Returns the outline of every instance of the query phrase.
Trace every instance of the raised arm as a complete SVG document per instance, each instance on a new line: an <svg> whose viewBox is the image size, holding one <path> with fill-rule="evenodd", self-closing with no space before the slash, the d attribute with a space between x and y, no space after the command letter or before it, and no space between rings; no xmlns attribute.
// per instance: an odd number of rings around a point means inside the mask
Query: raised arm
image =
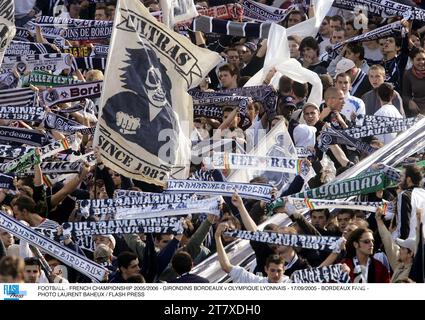
<svg viewBox="0 0 425 320"><path fill-rule="evenodd" d="M223 223L219 224L215 233L216 248L219 261L221 267L226 273L230 273L233 267L233 265L231 264L223 245L221 237L224 231L229 227L227 223Z"/></svg>

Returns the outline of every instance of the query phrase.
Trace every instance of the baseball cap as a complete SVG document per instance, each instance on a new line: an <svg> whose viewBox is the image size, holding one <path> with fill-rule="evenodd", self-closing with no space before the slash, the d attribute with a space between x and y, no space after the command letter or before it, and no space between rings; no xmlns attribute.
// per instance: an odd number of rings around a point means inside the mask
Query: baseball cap
<svg viewBox="0 0 425 320"><path fill-rule="evenodd" d="M409 238L404 240L399 238L398 238L394 241L401 247L403 247L409 249L414 252L416 248L416 240L413 238Z"/></svg>
<svg viewBox="0 0 425 320"><path fill-rule="evenodd" d="M306 107L310 107L312 106L316 108L316 109L320 111L320 109L318 105L314 103L310 102L306 102L308 103L305 103L302 109L303 110L305 110Z"/></svg>
<svg viewBox="0 0 425 320"><path fill-rule="evenodd" d="M337 64L336 68L335 77L340 74L343 73L344 73L355 67L355 65L353 61L349 59L345 58L342 58Z"/></svg>

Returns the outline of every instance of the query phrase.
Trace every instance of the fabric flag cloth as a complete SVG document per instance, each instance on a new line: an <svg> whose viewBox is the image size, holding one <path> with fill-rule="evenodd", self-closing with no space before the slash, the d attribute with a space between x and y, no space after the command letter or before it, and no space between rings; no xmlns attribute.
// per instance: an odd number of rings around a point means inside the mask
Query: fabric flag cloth
<svg viewBox="0 0 425 320"><path fill-rule="evenodd" d="M327 252L335 250L339 244L340 237L320 236L307 235L289 234L272 232L260 231L230 230L223 233L223 234L230 237L242 239L264 243L285 246L297 247L301 248L318 250Z"/></svg>
<svg viewBox="0 0 425 320"><path fill-rule="evenodd" d="M290 278L293 283L350 283L350 278L348 273L342 270L342 264L336 264L327 266L314 268L309 268L298 270L292 273Z"/></svg>
<svg viewBox="0 0 425 320"><path fill-rule="evenodd" d="M170 175L176 178L186 178L188 173L190 157L190 135L192 114L191 97L186 93L188 89L195 87L221 59L218 54L194 45L186 38L170 30L156 20L139 1L121 0L118 5L113 34L110 47L114 55L108 62L98 124L96 129L94 145L99 147L101 156L106 166L125 176L157 185L164 186ZM183 133L182 124L186 131Z"/></svg>
<svg viewBox="0 0 425 320"><path fill-rule="evenodd" d="M26 241L31 245L35 246L45 252L63 262L67 265L76 270L89 277L96 282L99 282L103 280L106 271L102 266L66 247L48 238L29 227L24 225L20 222L9 216L0 210L0 227L6 230L18 238Z"/></svg>
<svg viewBox="0 0 425 320"><path fill-rule="evenodd" d="M162 11L162 21L168 28L172 29L176 23L196 17L198 14L193 0L158 0Z"/></svg>
<svg viewBox="0 0 425 320"><path fill-rule="evenodd" d="M167 186L167 192L188 193L194 193L198 195L213 195L232 196L235 191L243 198L271 201L272 185L256 184L236 183L213 181L205 181L201 182L192 180L169 180Z"/></svg>
<svg viewBox="0 0 425 320"><path fill-rule="evenodd" d="M16 31L15 22L15 16L14 18L15 13L14 0L2 0L0 6L0 64L2 63L5 52L15 35Z"/></svg>
<svg viewBox="0 0 425 320"><path fill-rule="evenodd" d="M183 229L180 217L163 217L161 218L139 219L129 219L115 220L92 222L94 221L76 222L68 222L63 224L63 228L70 231L73 235L77 237L91 235L127 234L154 233L160 233L167 234L171 233L176 234L183 234Z"/></svg>
<svg viewBox="0 0 425 320"><path fill-rule="evenodd" d="M250 155L261 156L265 155L268 156L281 157L296 158L297 156L296 150L283 120L280 120L274 127L265 137L259 137L259 142L253 150L249 153ZM279 195L286 188L295 177L295 173L278 172L274 171L260 170L255 171L251 170L236 170L232 171L227 181L239 183L243 182L247 183L254 178L260 176L267 178L270 184L274 186L278 191Z"/></svg>
<svg viewBox="0 0 425 320"><path fill-rule="evenodd" d="M316 73L305 68L295 59L291 59L287 40L288 30L277 24L273 24L271 27L271 32L267 42L267 48L268 48L263 68L247 81L244 87L248 87L260 85L264 80L268 73L272 68L276 68L277 71L271 82L275 88L277 88L279 80L282 75L289 77L295 81L302 83L308 82L313 86L307 102L315 103L317 105L321 105L323 86L319 77Z"/></svg>
<svg viewBox="0 0 425 320"><path fill-rule="evenodd" d="M324 199L341 199L356 195L372 193L384 189L390 185L390 182L386 175L381 172L374 172L334 183L327 184L320 187L296 194L294 197L301 198Z"/></svg>

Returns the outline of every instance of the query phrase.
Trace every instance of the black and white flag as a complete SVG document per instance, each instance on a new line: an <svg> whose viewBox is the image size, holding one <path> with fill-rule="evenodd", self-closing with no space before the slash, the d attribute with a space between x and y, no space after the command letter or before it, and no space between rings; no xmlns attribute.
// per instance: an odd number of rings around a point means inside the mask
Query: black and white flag
<svg viewBox="0 0 425 320"><path fill-rule="evenodd" d="M46 90L41 93L41 97L44 104L48 107L55 105L55 104L81 100L85 98L91 98L100 97L102 91L103 81L95 81L93 82L88 82L77 84L70 85L66 86L60 86Z"/></svg>
<svg viewBox="0 0 425 320"><path fill-rule="evenodd" d="M8 127L0 126L0 140L3 141L14 142L22 144L26 144L38 147L45 145L48 140L47 135L40 132L36 130Z"/></svg>
<svg viewBox="0 0 425 320"><path fill-rule="evenodd" d="M117 8L117 14L110 49L114 54L113 59L109 59L105 82L94 145L99 146L101 156L106 166L125 176L163 186L171 174L176 178L187 177L190 159L190 133L182 131L181 123L188 124L187 129L191 128L192 111L190 95L186 94L187 90L196 86L221 59L218 54L195 46L186 38L170 30L156 20L139 1L121 0ZM149 139L145 137L158 137L158 139Z"/></svg>
<svg viewBox="0 0 425 320"><path fill-rule="evenodd" d="M72 70L72 57L70 54L50 53L48 54L27 55L21 56L5 56L0 70L0 74L11 72L16 68L16 69L21 75L27 72L34 71L50 71L56 75L60 74L63 70L67 69Z"/></svg>
<svg viewBox="0 0 425 320"><path fill-rule="evenodd" d="M0 63L2 63L6 48L7 48L14 37L16 32L15 21L15 16L14 18L15 13L14 0L2 0L0 3Z"/></svg>
<svg viewBox="0 0 425 320"><path fill-rule="evenodd" d="M12 41L11 43L6 50L5 55L8 56L32 55L41 54L54 53L58 53L56 49L53 48L50 44L40 43L27 42L21 41Z"/></svg>
<svg viewBox="0 0 425 320"><path fill-rule="evenodd" d="M278 23L285 19L289 11L290 10L280 9L273 6L269 6L262 3L251 0L243 0L242 2L244 17L257 22L273 22Z"/></svg>

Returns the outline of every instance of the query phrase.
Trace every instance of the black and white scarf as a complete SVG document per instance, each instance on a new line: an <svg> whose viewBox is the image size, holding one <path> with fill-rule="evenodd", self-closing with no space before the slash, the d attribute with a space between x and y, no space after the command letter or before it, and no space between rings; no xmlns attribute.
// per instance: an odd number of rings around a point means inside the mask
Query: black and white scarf
<svg viewBox="0 0 425 320"><path fill-rule="evenodd" d="M385 117L375 118L375 120L370 120L374 118L370 118L374 116L369 116L367 117L370 121L360 127L355 127L347 129L339 130L343 133L356 139L372 136L385 134L394 133L405 131L414 125L418 120L417 118L391 118Z"/></svg>
<svg viewBox="0 0 425 320"><path fill-rule="evenodd" d="M44 117L44 108L38 106L37 96L36 92L28 88L22 89L16 89L0 90L0 119L13 120L35 121L40 122Z"/></svg>
<svg viewBox="0 0 425 320"><path fill-rule="evenodd" d="M38 248L61 261L67 265L97 282L99 282L103 280L106 270L102 267L91 260L62 245L32 229L32 228L24 225L20 222L0 211L0 227L6 230L15 236Z"/></svg>
<svg viewBox="0 0 425 320"><path fill-rule="evenodd" d="M48 112L44 120L44 126L45 128L57 130L66 133L71 134L77 132L79 132L85 135L90 135L94 134L95 126L90 128L81 124L77 122L66 118L51 112Z"/></svg>
<svg viewBox="0 0 425 320"><path fill-rule="evenodd" d="M229 96L242 96L251 98L255 102L257 101L262 103L268 115L269 120L272 120L276 113L276 104L278 99L278 95L272 86L267 86L264 85L260 86L244 87L240 88L219 90L212 92L204 92L196 89L192 90L189 90L189 94L195 99L200 99L211 98L216 97L220 95Z"/></svg>
<svg viewBox="0 0 425 320"><path fill-rule="evenodd" d="M101 57L95 56L93 57L75 58L74 61L75 59L74 69L86 70L90 70L95 69L103 71L106 69L107 59L106 57Z"/></svg>
<svg viewBox="0 0 425 320"><path fill-rule="evenodd" d="M16 32L14 37L12 41L27 42L33 42L35 41L28 30L24 28L18 27L16 27Z"/></svg>
<svg viewBox="0 0 425 320"><path fill-rule="evenodd" d="M198 16L193 20L192 27L192 31L200 31L204 33L214 33L226 35L243 37L262 38L268 38L268 34L271 27L272 23L253 23L255 22L247 23L242 23L230 21L207 17L202 16Z"/></svg>
<svg viewBox="0 0 425 320"><path fill-rule="evenodd" d="M320 134L319 139L318 147L324 152L326 152L330 145L341 144L350 146L354 147L359 151L367 154L371 154L377 150L368 144L350 136L346 133L341 130L336 130L332 128L328 128Z"/></svg>
<svg viewBox="0 0 425 320"><path fill-rule="evenodd" d="M45 161L40 164L41 169L44 174L62 174L77 173L81 170L82 162L78 160L83 160L87 161L90 165L94 164L96 160L92 153L89 153L77 158L76 161L53 161L51 162ZM30 168L21 173L23 175L34 174L33 168Z"/></svg>
<svg viewBox="0 0 425 320"><path fill-rule="evenodd" d="M354 42L360 42L367 41L376 40L396 35L396 34L401 32L402 27L400 21L395 22L375 29L366 33L359 35L338 43L332 46L331 49L333 51L338 51L343 48L346 44Z"/></svg>
<svg viewBox="0 0 425 320"><path fill-rule="evenodd" d="M382 1L380 0L335 0L332 6L339 8L349 10L353 10L358 7L364 7L369 14L375 14L379 16L400 16L406 19L412 19L416 20L425 21L425 10L420 8L414 7L389 0Z"/></svg>
<svg viewBox="0 0 425 320"><path fill-rule="evenodd" d="M94 242L91 235L84 235L82 236L76 237L72 240L76 243L76 245L82 249L87 250L93 252L95 251ZM55 242L59 242L62 240L63 236L61 237L57 235L57 230L55 229L38 228L34 228L32 229L42 234L50 239L57 241Z"/></svg>
<svg viewBox="0 0 425 320"><path fill-rule="evenodd" d="M260 231L255 231L255 232L243 230L230 230L223 233L223 234L230 237L247 240L264 243L285 246L298 247L307 249L311 249L329 252L335 250L339 244L338 241L341 237L316 236L308 235L288 234Z"/></svg>
<svg viewBox="0 0 425 320"><path fill-rule="evenodd" d="M270 6L257 2L250 0L245 0L242 2L244 17L254 21L261 22L273 22L278 23L285 19L289 11L290 10L280 9L276 7Z"/></svg>
<svg viewBox="0 0 425 320"><path fill-rule="evenodd" d="M129 219L101 221L95 222L91 221L81 222L76 222L72 223L68 222L63 224L63 228L69 230L74 236L78 237L90 235L90 236L97 235L122 234L128 234L153 233L170 234L168 233L179 234L183 234L183 228L180 218L176 217L164 217L162 218L138 219Z"/></svg>
<svg viewBox="0 0 425 320"><path fill-rule="evenodd" d="M6 173L0 173L0 187L1 189L16 190L16 188L14 184L14 175L4 174Z"/></svg>
<svg viewBox="0 0 425 320"><path fill-rule="evenodd" d="M247 108L249 101L248 97L240 96L235 96L215 95L217 96L213 96L206 98L194 98L193 101L194 106L214 105L223 106L239 106L241 115L246 115Z"/></svg>
<svg viewBox="0 0 425 320"><path fill-rule="evenodd" d="M49 44L41 43L37 43L21 41L12 41L10 45L7 48L5 52L5 56L13 56L32 55L41 54L54 53L58 51Z"/></svg>
<svg viewBox="0 0 425 320"><path fill-rule="evenodd" d="M40 147L46 144L47 140L48 140L47 135L35 130L19 128L7 127L0 126L0 141L10 141L18 143L31 145L36 147Z"/></svg>
<svg viewBox="0 0 425 320"><path fill-rule="evenodd" d="M55 53L48 53L50 54L45 54L17 56L5 56L0 70L0 74L11 72L15 68L21 75L27 72L32 71L51 71L53 74L58 75L65 69L68 69L72 70L72 61L73 57L69 54Z"/></svg>
<svg viewBox="0 0 425 320"><path fill-rule="evenodd" d="M190 201L194 201L195 199L192 194L172 194L167 192L161 193L150 193L134 191L120 190L115 192L115 198L111 199L102 199L78 200L79 212L82 216L86 217L94 215L98 215L115 214L118 207L123 208L143 208L144 206L158 204L175 204Z"/></svg>
<svg viewBox="0 0 425 320"><path fill-rule="evenodd" d="M85 98L93 98L100 97L102 91L103 81L96 81L92 82L89 82L78 84L57 87L43 91L41 95L42 102L48 107L55 105L55 104L81 100Z"/></svg>
<svg viewBox="0 0 425 320"><path fill-rule="evenodd" d="M222 120L223 120L223 114L224 116L223 107L219 106L209 105L201 106L197 105L199 106L193 106L193 111L194 117L205 117L213 119Z"/></svg>
<svg viewBox="0 0 425 320"><path fill-rule="evenodd" d="M64 18L48 16L41 16L35 18L31 20L30 25L39 26L43 26L66 27L80 27L80 28L84 27L105 26L112 26L114 21L98 20L90 20L80 19Z"/></svg>
<svg viewBox="0 0 425 320"><path fill-rule="evenodd" d="M169 180L167 184L167 192L174 193L172 192L182 193L194 193L198 195L211 195L232 196L236 190L242 198L271 201L272 186L268 185L243 183L223 182L215 181L205 181L181 180Z"/></svg>
<svg viewBox="0 0 425 320"><path fill-rule="evenodd" d="M203 213L217 215L217 217L220 213L219 206L222 200L222 197L214 197L205 200L193 201L165 204L156 204L144 206L143 208L139 207L135 208L117 208L116 219L125 219L150 218L155 217L155 218L171 216L178 216Z"/></svg>
<svg viewBox="0 0 425 320"><path fill-rule="evenodd" d="M0 106L0 119L9 120L16 120L29 121L38 122L38 123L42 122L45 116L45 111L43 107L35 105L27 105L25 106Z"/></svg>
<svg viewBox="0 0 425 320"><path fill-rule="evenodd" d="M41 27L42 34L45 38L54 39L61 37L67 40L71 41L94 40L99 40L110 39L112 34L112 25L106 25L104 26L78 27L57 26L59 27L49 26ZM35 31L35 25L34 28Z"/></svg>
<svg viewBox="0 0 425 320"><path fill-rule="evenodd" d="M292 273L290 278L293 283L350 283L350 278L348 273L342 270L342 264L335 264L327 266L314 268L309 268L298 270Z"/></svg>

